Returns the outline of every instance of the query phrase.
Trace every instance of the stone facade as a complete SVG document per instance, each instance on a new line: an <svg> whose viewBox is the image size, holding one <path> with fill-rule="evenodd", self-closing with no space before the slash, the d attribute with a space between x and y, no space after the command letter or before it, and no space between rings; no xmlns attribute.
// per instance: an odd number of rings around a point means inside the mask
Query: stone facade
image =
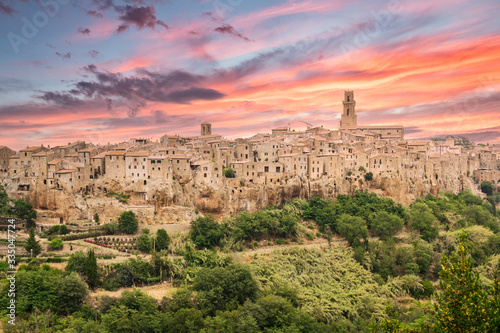
<svg viewBox="0 0 500 333"><path fill-rule="evenodd" d="M397 126L378 127L372 126L358 127L355 111L356 102L352 91L345 91L340 130L308 126L307 131L292 131L287 127L273 129L271 134L258 134L252 137L230 140L211 134L212 128L202 124L202 136L193 137L165 135L157 142L135 139L117 145L95 146L81 141L50 149L42 146L28 147L17 154L6 147L0 147L0 168L9 175L2 180L11 196L27 198L38 208L57 210L66 219L79 214L86 216L97 212L112 220L119 208L111 208L102 203L92 208L79 199L78 193L103 198L110 192L129 194L131 203L139 207L153 207L158 214L154 219L169 215L163 210L172 206L197 207L201 211L217 214L227 214L240 210L257 209L269 204L276 204L294 196L306 197L315 193L331 196L341 193L351 193L356 189L371 189L402 202L429 193L435 194L442 190L457 192L466 188L477 188L482 180L494 181L497 187L500 180L500 146L475 146L469 149L455 145L454 140L438 141L408 141L404 139L404 128ZM226 178L223 173L224 168L233 168L236 179ZM368 171L373 174L373 181L365 181L364 176Z"/></svg>

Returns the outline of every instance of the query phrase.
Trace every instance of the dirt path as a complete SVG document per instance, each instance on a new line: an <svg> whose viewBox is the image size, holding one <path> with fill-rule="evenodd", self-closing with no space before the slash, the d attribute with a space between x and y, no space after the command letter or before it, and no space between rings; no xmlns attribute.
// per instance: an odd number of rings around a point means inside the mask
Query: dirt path
<svg viewBox="0 0 500 333"><path fill-rule="evenodd" d="M139 289L143 292L159 301L164 297L171 297L175 292L178 288L173 287L171 283L161 283L163 284L158 284L147 286L142 287L141 285L135 287ZM123 291L128 290L126 291L131 291L135 288L132 287L128 288L121 288L116 291L108 291L100 289L89 294L93 297L100 297L105 296L116 297L120 297Z"/></svg>

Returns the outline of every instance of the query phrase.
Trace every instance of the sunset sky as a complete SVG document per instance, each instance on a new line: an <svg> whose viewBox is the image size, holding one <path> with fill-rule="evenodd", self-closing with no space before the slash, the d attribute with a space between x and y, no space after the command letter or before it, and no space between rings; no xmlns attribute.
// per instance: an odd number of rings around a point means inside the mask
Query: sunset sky
<svg viewBox="0 0 500 333"><path fill-rule="evenodd" d="M132 137L158 138L164 134L197 135L201 121L210 121L215 133L228 137L244 137L290 123L298 128L305 122L331 129L338 128L344 89L354 90L357 103L358 125L400 124L406 126L406 138L413 139L449 135L464 135L476 142L500 143L500 2L496 0L463 1L459 0L392 0L388 1L306 0L82 0L0 0L0 144L18 150L30 145L57 145L78 140L100 143L124 141Z"/></svg>

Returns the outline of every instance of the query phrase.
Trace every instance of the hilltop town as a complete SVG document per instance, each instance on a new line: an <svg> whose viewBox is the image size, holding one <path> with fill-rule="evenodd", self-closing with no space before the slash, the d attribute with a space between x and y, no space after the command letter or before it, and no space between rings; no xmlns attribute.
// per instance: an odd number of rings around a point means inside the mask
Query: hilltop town
<svg viewBox="0 0 500 333"><path fill-rule="evenodd" d="M449 137L444 140L412 141L405 140L404 126L358 126L354 91L345 91L339 128L330 130L322 127L308 126L307 130L297 131L287 126L272 129L270 133L230 140L212 132L212 124L203 122L199 136L164 135L157 141L136 138L117 144L100 145L79 141L62 146L31 146L16 152L6 146L0 146L0 175L2 183L11 197L28 199L39 212L39 221L89 220L97 213L104 221L115 220L123 210L134 210L142 223L188 223L200 213L227 216L243 210L256 210L268 205L278 205L293 197L307 197L316 193L329 197L367 189L409 205L419 196L447 191L456 193L465 189L476 192L482 181L490 181L498 187L500 180L500 146L468 145Z"/></svg>

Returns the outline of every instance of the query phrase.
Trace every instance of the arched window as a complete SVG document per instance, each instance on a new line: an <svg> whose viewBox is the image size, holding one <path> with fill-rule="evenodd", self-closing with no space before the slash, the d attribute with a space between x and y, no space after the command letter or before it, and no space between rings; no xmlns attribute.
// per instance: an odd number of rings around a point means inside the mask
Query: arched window
<svg viewBox="0 0 500 333"><path fill-rule="evenodd" d="M350 114L350 109L347 109L347 116L351 115Z"/></svg>
<svg viewBox="0 0 500 333"><path fill-rule="evenodd" d="M350 102L350 96L347 96L347 101Z"/></svg>

